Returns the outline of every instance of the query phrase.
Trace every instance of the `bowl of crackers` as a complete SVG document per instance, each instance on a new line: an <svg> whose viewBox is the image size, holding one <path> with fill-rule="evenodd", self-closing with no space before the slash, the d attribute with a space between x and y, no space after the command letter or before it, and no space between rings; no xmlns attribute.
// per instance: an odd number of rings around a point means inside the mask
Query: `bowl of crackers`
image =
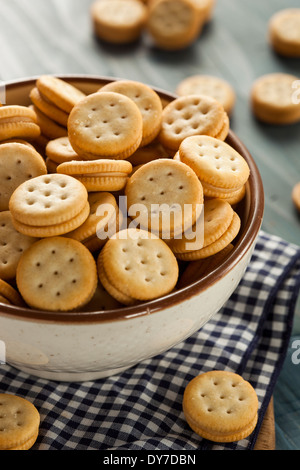
<svg viewBox="0 0 300 470"><path fill-rule="evenodd" d="M221 102L207 95L178 96L137 81L94 76L42 76L6 83L6 104L0 106L0 337L8 364L28 374L56 381L81 382L109 377L168 350L196 332L219 311L238 285L250 261L263 218L264 196L262 181L254 160L247 149L230 128L230 119Z"/></svg>

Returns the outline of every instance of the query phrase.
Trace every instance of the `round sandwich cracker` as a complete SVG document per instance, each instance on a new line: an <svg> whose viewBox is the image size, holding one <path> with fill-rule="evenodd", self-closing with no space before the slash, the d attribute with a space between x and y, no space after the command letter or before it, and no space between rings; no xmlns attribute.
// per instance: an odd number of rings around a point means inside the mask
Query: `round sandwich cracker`
<svg viewBox="0 0 300 470"><path fill-rule="evenodd" d="M272 16L269 22L268 28L269 40L274 50L280 55L287 57L300 58L300 8L291 8L278 11Z"/></svg>
<svg viewBox="0 0 300 470"><path fill-rule="evenodd" d="M4 393L0 393L0 411L1 409L0 426L1 430L0 435L0 450L28 450L32 448L38 437L40 422L40 414L36 407L29 401L21 397Z"/></svg>
<svg viewBox="0 0 300 470"><path fill-rule="evenodd" d="M224 194L239 190L248 180L250 173L249 167L245 159L234 149L226 143L217 139L207 136L194 136L184 140L179 149L179 154L180 160L190 166L195 172L203 184L204 194L205 194L205 187L218 190ZM211 194L206 195L211 196Z"/></svg>
<svg viewBox="0 0 300 470"><path fill-rule="evenodd" d="M100 39L116 44L126 44L134 41L138 39L141 33L147 17L147 9L141 2L134 0L98 0L92 4L91 11L91 15L95 34Z"/></svg>
<svg viewBox="0 0 300 470"><path fill-rule="evenodd" d="M22 256L18 265L16 279L19 291L28 305L39 310L58 311L71 311L82 306L90 301L96 291L97 283L97 270L95 261L92 255L86 247L78 241L63 237L54 237L41 240L32 245Z"/></svg>
<svg viewBox="0 0 300 470"><path fill-rule="evenodd" d="M179 273L178 264L174 255L165 242L154 235L143 230L132 229L128 229L117 233L105 245L98 259L98 269L103 275L99 277L104 287L113 286L108 291L113 297L117 295L116 299L122 303L126 303L136 300L142 301L151 300L167 294L172 291L177 282Z"/></svg>
<svg viewBox="0 0 300 470"><path fill-rule="evenodd" d="M177 50L182 49L188 46L196 39L202 28L204 21L204 13L200 12L193 0L155 0L149 4L149 12L146 26L150 36L158 47L167 50Z"/></svg>
<svg viewBox="0 0 300 470"><path fill-rule="evenodd" d="M224 127L226 114L222 105L213 98L203 95L190 95L177 98L164 108L163 113L162 128L159 137L159 141L165 148L170 149L176 152L183 140L190 136L199 135L204 135L216 137L220 134Z"/></svg>
<svg viewBox="0 0 300 470"><path fill-rule="evenodd" d="M125 159L134 153L139 146L142 140L143 123L142 116L136 104L127 96L112 92L104 92L90 95L73 108L68 121L68 133L70 142L73 148L83 159L90 160L102 158Z"/></svg>
<svg viewBox="0 0 300 470"><path fill-rule="evenodd" d="M211 371L201 374L190 381L185 389L183 399L183 411L188 424L195 433L206 439L216 442L234 442L248 437L253 431L257 423L258 415L258 397L253 387L239 375L231 372L223 371Z"/></svg>
<svg viewBox="0 0 300 470"><path fill-rule="evenodd" d="M59 236L67 234L81 226L87 219L90 213L90 207L87 201L84 208L75 216L63 222L53 224L43 225L34 225L23 223L12 217L13 224L16 230L22 234L30 237L45 238Z"/></svg>
<svg viewBox="0 0 300 470"><path fill-rule="evenodd" d="M101 92L105 92L109 91L123 94L133 100L138 107L141 113L143 121L143 136L140 146L143 147L148 144L156 138L160 130L162 118L162 104L159 96L152 88L140 82L125 80L121 80L112 82L106 85L99 90Z"/></svg>
<svg viewBox="0 0 300 470"><path fill-rule="evenodd" d="M294 100L294 95L295 91L294 84L298 82L299 78L291 74L281 73L274 73L265 75L257 79L252 86L251 95L251 104L254 115L259 120L266 123L276 125L289 125L300 121L300 100Z"/></svg>
<svg viewBox="0 0 300 470"><path fill-rule="evenodd" d="M0 107L0 141L14 138L35 139L40 135L41 131L37 118L36 114L33 110L29 108L24 106L14 105Z"/></svg>
<svg viewBox="0 0 300 470"><path fill-rule="evenodd" d="M194 172L184 163L169 159L159 159L148 163L139 168L130 178L126 186L125 193L127 197L128 211L129 216L137 219L142 228L158 234L164 238L168 238L183 232L187 228L192 227L201 213L203 201L203 192L201 183Z"/></svg>
<svg viewBox="0 0 300 470"><path fill-rule="evenodd" d="M125 187L132 169L132 164L125 160L99 159L101 160L83 161L74 161L66 162L58 166L56 170L58 174L66 174L75 178L83 184L89 192L108 191L119 191Z"/></svg>
<svg viewBox="0 0 300 470"><path fill-rule="evenodd" d="M22 223L35 226L47 226L62 223L68 221L79 214L85 207L88 200L88 195L84 186L74 178L67 175L59 174L52 174L38 177L24 183L19 186L14 192L9 203L10 210L13 218Z"/></svg>

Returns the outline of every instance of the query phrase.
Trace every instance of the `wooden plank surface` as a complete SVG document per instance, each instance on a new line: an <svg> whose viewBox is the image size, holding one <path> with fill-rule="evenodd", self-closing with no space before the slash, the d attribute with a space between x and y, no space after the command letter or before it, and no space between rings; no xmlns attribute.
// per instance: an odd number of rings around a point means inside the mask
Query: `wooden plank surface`
<svg viewBox="0 0 300 470"><path fill-rule="evenodd" d="M272 398L266 412L265 417L260 430L259 436L258 436L254 450L276 450L276 440L275 429L274 406L274 402L273 398Z"/></svg>

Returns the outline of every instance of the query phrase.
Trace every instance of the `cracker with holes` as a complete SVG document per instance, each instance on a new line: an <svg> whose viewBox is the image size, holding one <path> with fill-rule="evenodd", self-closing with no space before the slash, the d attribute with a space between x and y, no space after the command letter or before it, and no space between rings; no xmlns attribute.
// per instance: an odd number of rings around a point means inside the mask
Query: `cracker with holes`
<svg viewBox="0 0 300 470"><path fill-rule="evenodd" d="M115 44L125 44L130 43L136 40L140 37L143 28L147 17L147 9L142 3L135 0L98 0L92 4L91 11L91 16L95 34L99 39L114 43Z"/></svg>
<svg viewBox="0 0 300 470"><path fill-rule="evenodd" d="M23 252L27 250L38 239L26 236L18 232L13 225L12 218L10 211L0 212L0 278L4 280L11 280L15 279L17 266Z"/></svg>
<svg viewBox="0 0 300 470"><path fill-rule="evenodd" d="M177 87L176 91L177 95L181 96L194 95L205 95L210 96L220 102L224 108L227 114L231 114L236 100L235 92L230 84L226 81L218 77L205 75L194 75L188 77L180 82Z"/></svg>
<svg viewBox="0 0 300 470"><path fill-rule="evenodd" d="M224 142L208 136L194 136L184 140L180 146L179 151L179 156L180 160L190 166L195 172L201 181L205 196L215 198L226 198L236 196L246 183L250 175L250 170L248 165L244 158L235 150L231 146Z"/></svg>
<svg viewBox="0 0 300 470"><path fill-rule="evenodd" d="M203 12L199 10L193 0L156 0L149 4L149 12L146 26L149 34L153 40L155 45L166 50L179 50L187 47L197 38L202 28L205 18Z"/></svg>
<svg viewBox="0 0 300 470"><path fill-rule="evenodd" d="M133 100L138 107L141 113L143 121L143 137L140 146L144 147L155 139L160 131L162 119L162 104L159 96L152 88L140 82L125 80L120 80L118 81L112 82L106 85L99 90L101 92L105 92L109 91L123 94Z"/></svg>
<svg viewBox="0 0 300 470"><path fill-rule="evenodd" d="M178 280L179 271L177 261L174 255L165 242L153 234L146 231L131 228L119 232L108 241L101 252L98 258L98 271L100 280L105 289L117 300L121 303L127 305L132 305L140 301L152 300L170 293L174 288Z"/></svg>
<svg viewBox="0 0 300 470"><path fill-rule="evenodd" d="M159 159L148 163L139 168L130 178L126 186L125 193L127 197L128 213L130 217L140 224L141 228L151 231L166 239L171 238L175 235L179 235L192 226L200 216L203 206L203 191L202 186L194 171L189 167L183 163L170 159Z"/></svg>
<svg viewBox="0 0 300 470"><path fill-rule="evenodd" d="M14 225L17 230L25 235L41 238L46 237L51 237L64 234L74 230L84 223L89 215L90 210L87 191L83 184L68 175L54 174L36 177L20 185L14 192L9 203L9 207Z"/></svg>
<svg viewBox="0 0 300 470"><path fill-rule="evenodd" d="M163 113L162 127L159 136L159 141L165 148L169 149L175 153L184 139L191 136L198 135L206 135L220 139L225 140L229 129L228 122L228 117L224 110L223 106L213 98L203 95L191 95L177 98L164 108Z"/></svg>
<svg viewBox="0 0 300 470"><path fill-rule="evenodd" d="M183 261L192 261L209 258L225 249L236 237L240 230L241 222L239 217L228 202L217 199L213 199L204 202L204 217L203 224L194 228L188 238L184 235L181 239L177 239L171 240L168 244L177 258ZM203 239L198 235L197 230L203 230Z"/></svg>
<svg viewBox="0 0 300 470"><path fill-rule="evenodd" d="M298 58L300 57L300 8L283 9L279 11L272 16L269 22L268 30L270 43L276 52L282 56Z"/></svg>
<svg viewBox="0 0 300 470"><path fill-rule="evenodd" d="M34 149L26 145L15 143L8 143L0 146L0 178L1 182L0 187L0 211L8 210L9 204L9 200L15 189L24 182L38 176L47 174L47 169L44 161L40 154Z"/></svg>
<svg viewBox="0 0 300 470"><path fill-rule="evenodd" d="M28 305L39 310L54 311L71 311L82 306L91 300L96 290L98 280L96 263L92 255L86 247L81 243L73 239L62 237L53 237L41 240L32 245L22 256L18 265L16 280L18 288L22 296Z"/></svg>
<svg viewBox="0 0 300 470"><path fill-rule="evenodd" d="M70 175L75 178L83 184L89 192L108 191L119 191L125 187L129 176L132 171L132 166L130 162L123 160L101 159L102 160L82 161L73 161L60 164L56 169L57 173Z"/></svg>
<svg viewBox="0 0 300 470"><path fill-rule="evenodd" d="M134 153L141 143L143 134L143 121L141 113L135 102L126 96L118 93L109 92L91 94L74 107L70 115L68 123L68 134L70 142L76 153L84 159L89 160L97 160L101 158L107 159L107 158L124 160Z"/></svg>
<svg viewBox="0 0 300 470"><path fill-rule="evenodd" d="M39 136L41 132L40 128L38 124L36 113L31 109L27 107L15 105L8 106L4 106L0 107L0 141L15 138L35 139Z"/></svg>
<svg viewBox="0 0 300 470"><path fill-rule="evenodd" d="M282 73L275 73L262 76L254 82L251 92L251 104L253 112L256 118L261 121L269 124L280 125L286 125L295 123L300 121L300 103L293 99L295 91L294 85L299 79L294 75Z"/></svg>
<svg viewBox="0 0 300 470"><path fill-rule="evenodd" d="M90 193L88 199L90 207L90 212L89 216L85 222L75 230L67 234L67 236L81 242L92 252L96 251L103 247L109 237L110 237L117 232L121 223L122 223L121 214L118 207L116 199L113 194L106 192L98 192Z"/></svg>
<svg viewBox="0 0 300 470"><path fill-rule="evenodd" d="M183 411L187 422L191 429L200 436L214 442L234 442L248 437L254 430L256 426L258 417L258 397L252 385L237 374L227 371L209 371L198 376L191 380L185 388L183 399Z"/></svg>
<svg viewBox="0 0 300 470"><path fill-rule="evenodd" d="M34 404L21 397L10 394L0 393L0 450L28 450L32 448L38 437L40 422L40 414Z"/></svg>

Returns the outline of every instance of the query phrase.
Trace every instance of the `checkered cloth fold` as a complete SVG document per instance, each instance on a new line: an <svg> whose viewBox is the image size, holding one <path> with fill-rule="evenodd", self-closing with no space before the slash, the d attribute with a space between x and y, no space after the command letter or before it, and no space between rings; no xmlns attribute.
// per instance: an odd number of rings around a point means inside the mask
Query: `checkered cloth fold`
<svg viewBox="0 0 300 470"><path fill-rule="evenodd" d="M253 449L270 399L284 361L291 334L296 301L300 284L300 247L288 243L277 237L269 235L261 231L251 262L240 284L226 304L199 332L164 354L148 360L117 376L92 382L78 383L58 383L29 376L6 365L0 367L0 392L16 394L28 399L36 405L41 415L40 433L33 450L118 450L175 451L211 449L215 450L229 449L236 450ZM186 423L182 410L182 398L185 387L192 378L206 371L214 369L228 370L240 374L254 386L259 399L259 413L258 424L251 436L238 442L222 445L206 441L195 434Z"/></svg>

